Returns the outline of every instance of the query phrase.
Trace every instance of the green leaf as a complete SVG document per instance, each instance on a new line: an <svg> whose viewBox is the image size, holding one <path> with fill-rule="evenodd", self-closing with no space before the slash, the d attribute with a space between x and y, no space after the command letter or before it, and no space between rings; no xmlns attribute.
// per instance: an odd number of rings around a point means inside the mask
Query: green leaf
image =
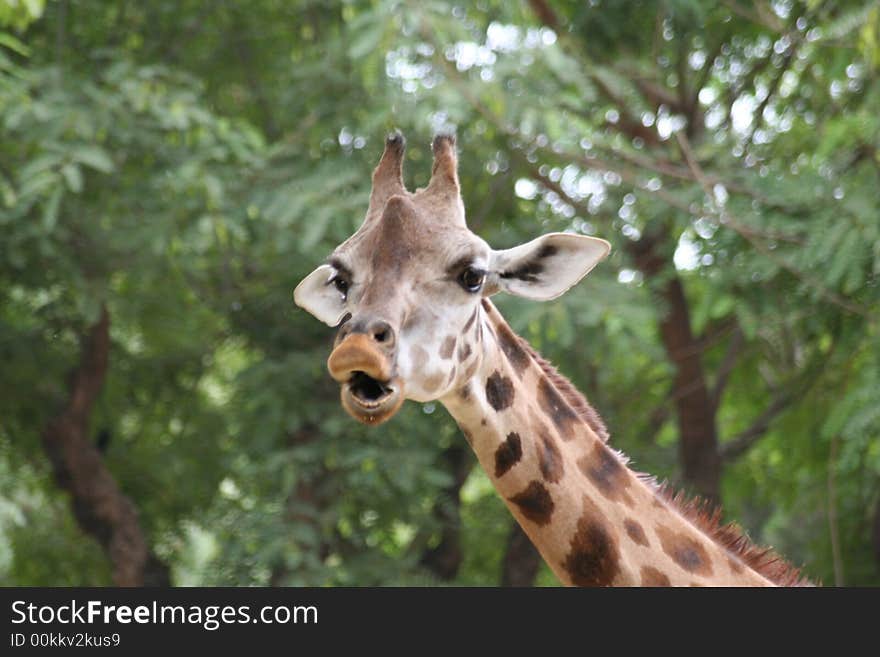
<svg viewBox="0 0 880 657"><path fill-rule="evenodd" d="M16 202L18 197L15 188L9 179L0 172L0 196L2 196L4 205L8 208L13 206Z"/></svg>
<svg viewBox="0 0 880 657"><path fill-rule="evenodd" d="M58 179L55 173L48 171L42 171L34 175L23 178L23 182L20 188L20 193L21 197L37 196L57 183Z"/></svg>
<svg viewBox="0 0 880 657"><path fill-rule="evenodd" d="M4 32L0 32L0 46L4 46L23 56L27 57L31 54L29 48L23 43L8 33Z"/></svg>
<svg viewBox="0 0 880 657"><path fill-rule="evenodd" d="M43 173L50 172L58 166L64 159L61 153L44 153L31 160L17 173L20 180L26 183L29 179Z"/></svg>
<svg viewBox="0 0 880 657"><path fill-rule="evenodd" d="M713 302L710 309L710 317L713 319L720 319L725 317L734 309L736 302L735 297L725 294L720 294Z"/></svg>
<svg viewBox="0 0 880 657"><path fill-rule="evenodd" d="M736 307L736 315L743 332L747 338L751 339L756 336L760 323L758 317L753 310L749 307L747 303L741 302Z"/></svg>
<svg viewBox="0 0 880 657"><path fill-rule="evenodd" d="M44 206L42 218L42 224L46 232L49 233L53 231L56 225L59 214L60 204L63 194L63 187L57 186Z"/></svg>
<svg viewBox="0 0 880 657"><path fill-rule="evenodd" d="M380 20L375 20L362 28L359 34L351 43L348 50L349 57L353 60L358 60L377 50L385 32L385 23Z"/></svg>
<svg viewBox="0 0 880 657"><path fill-rule="evenodd" d="M96 146L90 145L86 146L82 146L74 150L72 155L75 160L103 173L110 173L114 171L115 166L109 155L102 149Z"/></svg>
<svg viewBox="0 0 880 657"><path fill-rule="evenodd" d="M80 168L73 164L69 163L62 166L62 173L67 183L69 190L77 194L82 191L83 183L82 174Z"/></svg>

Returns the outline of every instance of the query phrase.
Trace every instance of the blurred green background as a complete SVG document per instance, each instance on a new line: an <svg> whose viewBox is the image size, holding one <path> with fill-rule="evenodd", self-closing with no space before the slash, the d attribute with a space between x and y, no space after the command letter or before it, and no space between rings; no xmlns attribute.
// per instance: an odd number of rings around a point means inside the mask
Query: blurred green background
<svg viewBox="0 0 880 657"><path fill-rule="evenodd" d="M498 299L507 320L586 394L637 467L719 500L755 541L773 546L823 584L880 585L880 83L880 7L875 1L494 1L463 3L399 1L0 0L0 583L8 585L98 585L139 582L184 585L477 585L557 583L530 551L442 405L408 403L392 422L371 431L344 415L325 367L333 332L292 304L293 286L360 224L385 132L398 126L409 138L406 179L411 188L427 183L431 135L455 127L470 228L501 249L551 230L574 230L611 240L612 256L561 300L544 304Z"/></svg>

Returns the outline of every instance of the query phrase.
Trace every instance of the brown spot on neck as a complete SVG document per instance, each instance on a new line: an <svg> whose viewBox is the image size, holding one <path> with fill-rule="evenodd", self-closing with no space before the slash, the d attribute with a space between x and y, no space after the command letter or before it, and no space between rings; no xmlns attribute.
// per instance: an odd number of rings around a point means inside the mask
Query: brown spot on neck
<svg viewBox="0 0 880 657"><path fill-rule="evenodd" d="M628 535L633 542L644 547L649 547L649 542L642 526L636 521L628 517L624 522L624 527Z"/></svg>
<svg viewBox="0 0 880 657"><path fill-rule="evenodd" d="M555 438L551 435L545 426L539 424L536 432L537 438L535 446L538 452L539 460L539 466L543 477L546 481L556 483L561 479L564 473L563 457L556 443Z"/></svg>
<svg viewBox="0 0 880 657"><path fill-rule="evenodd" d="M657 535L660 540L663 551L670 557L683 569L689 573L706 576L711 576L713 571L709 555L701 542L691 537L659 524L655 529Z"/></svg>
<svg viewBox="0 0 880 657"><path fill-rule="evenodd" d="M512 468L522 458L522 447L520 435L512 431L497 449L495 453L495 477L499 478Z"/></svg>
<svg viewBox="0 0 880 657"><path fill-rule="evenodd" d="M472 352L472 349L469 343L464 342L460 345L458 353L458 358L459 362L463 362L469 357Z"/></svg>
<svg viewBox="0 0 880 657"><path fill-rule="evenodd" d="M524 371L527 369L531 359L523 347L518 336L515 335L508 325L504 323L499 323L497 332L498 344L505 355L513 370L522 378Z"/></svg>
<svg viewBox="0 0 880 657"><path fill-rule="evenodd" d="M513 384L510 378L502 375L497 370L487 379L486 386L486 396L489 403L496 411L500 411L512 405L515 394Z"/></svg>
<svg viewBox="0 0 880 657"><path fill-rule="evenodd" d="M550 522L555 506L550 494L544 485L538 481L532 481L524 490L509 498L509 501L516 505L523 516L540 526L545 526Z"/></svg>
<svg viewBox="0 0 880 657"><path fill-rule="evenodd" d="M641 568L640 573L641 585L647 587L671 587L671 582L667 575L666 575L654 567L645 565Z"/></svg>
<svg viewBox="0 0 880 657"><path fill-rule="evenodd" d="M631 507L635 504L628 492L632 478L631 474L626 467L614 453L604 443L596 442L591 453L580 458L577 463L583 473L605 497L612 501L621 501Z"/></svg>
<svg viewBox="0 0 880 657"><path fill-rule="evenodd" d="M579 421L578 415L562 397L547 378L541 377L538 386L538 400L541 407L559 431L560 436L567 441L575 437L576 428Z"/></svg>
<svg viewBox="0 0 880 657"><path fill-rule="evenodd" d="M607 442L609 435L602 419L580 391L575 387L521 337L516 336L522 349L528 354L558 393L583 422L587 424L590 428L603 442Z"/></svg>
<svg viewBox="0 0 880 657"><path fill-rule="evenodd" d="M620 572L620 556L618 546L606 525L604 518L592 502L585 498L583 512L577 523L576 531L570 542L570 549L562 564L574 584L578 586L610 586Z"/></svg>
<svg viewBox="0 0 880 657"><path fill-rule="evenodd" d="M507 356L512 368L516 371L516 362L523 363L523 357L516 352L521 351L535 363L547 379L546 384L552 389L547 397L548 404L541 407L550 415L554 414L556 408L563 409L564 404L568 403L568 412L560 411L559 421L566 427L577 424L577 418L584 422L605 443L608 439L608 432L602 419L579 390L572 385L570 381L563 376L522 338L514 333L489 300L483 298L481 302L487 321L477 323L477 341L481 338L484 322L491 336L496 337L496 343ZM569 440L572 436L562 430L562 440ZM508 337L513 335L513 341Z"/></svg>

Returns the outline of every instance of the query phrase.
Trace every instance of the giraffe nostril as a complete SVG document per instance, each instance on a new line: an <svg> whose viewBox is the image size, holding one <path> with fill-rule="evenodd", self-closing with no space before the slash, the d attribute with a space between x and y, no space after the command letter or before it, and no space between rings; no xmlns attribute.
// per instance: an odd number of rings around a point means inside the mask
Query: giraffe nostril
<svg viewBox="0 0 880 657"><path fill-rule="evenodd" d="M382 320L378 320L371 323L368 329L368 334L375 343L381 345L386 349L390 348L394 343L394 331L388 322Z"/></svg>

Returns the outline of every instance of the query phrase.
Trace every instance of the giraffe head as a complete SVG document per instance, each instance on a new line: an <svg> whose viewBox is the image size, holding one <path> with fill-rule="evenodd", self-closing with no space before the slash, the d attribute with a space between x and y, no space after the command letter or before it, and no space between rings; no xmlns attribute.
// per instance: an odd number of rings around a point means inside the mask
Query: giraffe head
<svg viewBox="0 0 880 657"><path fill-rule="evenodd" d="M475 372L480 362L480 299L501 291L537 300L555 299L585 276L611 249L606 241L582 235L553 232L511 249L495 250L467 228L458 177L454 136L435 136L432 176L427 187L410 193L404 186L401 171L406 142L400 132L388 136L382 157L373 174L371 195L364 223L352 236L336 248L326 262L301 281L294 293L295 302L320 320L339 329L327 366L331 375L341 386L342 405L357 421L377 425L393 416L406 398L422 402L442 398L465 383Z"/></svg>

